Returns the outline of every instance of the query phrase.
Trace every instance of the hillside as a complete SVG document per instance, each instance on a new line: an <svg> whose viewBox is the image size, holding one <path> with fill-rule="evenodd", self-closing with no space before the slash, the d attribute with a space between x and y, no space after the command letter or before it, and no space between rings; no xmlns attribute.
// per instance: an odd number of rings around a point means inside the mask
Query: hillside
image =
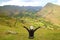
<svg viewBox="0 0 60 40"><path fill-rule="evenodd" d="M29 15L27 14L32 14L38 12L36 11L41 10L42 7L40 6L32 7L34 6L20 6L10 5L6 5L4 6L0 6L0 15L4 15L2 14L9 16L18 16L23 15L24 16L25 14Z"/></svg>
<svg viewBox="0 0 60 40"><path fill-rule="evenodd" d="M37 12L37 15L40 16L44 17L46 20L50 21L55 24L57 25L60 24L60 6L50 3L48 3L48 5L47 3L45 7L44 5L44 7L41 11Z"/></svg>

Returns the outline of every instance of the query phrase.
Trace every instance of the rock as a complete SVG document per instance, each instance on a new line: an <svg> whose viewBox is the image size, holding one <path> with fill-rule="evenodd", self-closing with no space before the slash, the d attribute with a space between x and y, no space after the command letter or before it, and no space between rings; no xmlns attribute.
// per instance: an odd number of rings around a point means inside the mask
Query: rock
<svg viewBox="0 0 60 40"><path fill-rule="evenodd" d="M6 33L9 34L19 34L17 32L8 30Z"/></svg>

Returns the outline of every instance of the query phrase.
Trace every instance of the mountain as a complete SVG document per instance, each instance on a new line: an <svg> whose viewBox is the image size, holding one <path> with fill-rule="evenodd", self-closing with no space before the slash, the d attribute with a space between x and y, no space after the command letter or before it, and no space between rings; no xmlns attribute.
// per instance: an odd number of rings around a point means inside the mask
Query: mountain
<svg viewBox="0 0 60 40"><path fill-rule="evenodd" d="M27 11L29 13L33 13L37 12L37 11L42 9L42 7L40 6L35 6L37 7L31 6L20 6L10 5L6 5L4 6L0 6L0 15L4 15L2 14L10 16L14 15L18 15L17 16L23 13L24 15Z"/></svg>
<svg viewBox="0 0 60 40"><path fill-rule="evenodd" d="M43 9L36 13L38 14L35 15L41 16L47 20L50 21L55 24L58 25L60 24L60 6L50 3L47 3L49 4L45 4L47 5L43 7L45 8L41 8Z"/></svg>

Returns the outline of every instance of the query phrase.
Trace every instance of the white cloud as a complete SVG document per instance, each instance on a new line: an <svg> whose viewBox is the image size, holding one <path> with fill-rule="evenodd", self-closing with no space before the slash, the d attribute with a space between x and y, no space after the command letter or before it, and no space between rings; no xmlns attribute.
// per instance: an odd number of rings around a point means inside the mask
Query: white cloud
<svg viewBox="0 0 60 40"><path fill-rule="evenodd" d="M23 6L43 6L49 2L55 3L54 2L56 1L54 0L29 0L31 1L27 0L10 0L12 1L4 2L1 4L0 5L0 6L7 5L12 5ZM59 0L54 4L60 4L60 0Z"/></svg>
<svg viewBox="0 0 60 40"><path fill-rule="evenodd" d="M1 4L0 5L0 6L7 5L13 5L24 6L37 6L41 5L41 3L37 1L34 1L34 0L31 2L25 2L21 0L10 0L12 1L5 2Z"/></svg>
<svg viewBox="0 0 60 40"><path fill-rule="evenodd" d="M54 4L60 5L60 0L57 0Z"/></svg>

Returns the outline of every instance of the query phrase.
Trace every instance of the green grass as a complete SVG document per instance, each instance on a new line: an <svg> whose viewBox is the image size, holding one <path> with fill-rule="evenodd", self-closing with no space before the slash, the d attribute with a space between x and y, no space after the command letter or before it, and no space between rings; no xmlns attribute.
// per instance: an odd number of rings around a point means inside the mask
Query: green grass
<svg viewBox="0 0 60 40"><path fill-rule="evenodd" d="M34 36L36 37L34 39L30 39L28 38L28 34L27 30L22 27L14 27L2 26L0 24L0 40L60 40L60 30L53 30L45 29L41 28L36 31ZM6 34L7 29L8 30L10 30L18 32L18 34Z"/></svg>
<svg viewBox="0 0 60 40"><path fill-rule="evenodd" d="M21 23L21 21L19 22L18 20L15 26L10 27L8 25L2 25L2 24L0 24L0 40L60 40L60 29L58 31L57 28L58 28L58 26L56 26L56 28L55 28L55 25L52 25L50 22L45 22L45 20L41 18L36 20L35 19L29 18L28 17L27 18L22 18L24 20L24 24L23 23ZM25 25L27 28L29 28L29 26L33 25L36 29L38 26L41 26L41 28L36 31L34 35L34 39L30 39L28 38L29 35L28 34L27 30L22 27ZM8 30L17 32L18 34L7 34L7 32ZM53 28L55 28L54 30L47 29L48 26L50 26L50 25L53 26ZM45 24L48 24L46 25L47 26L46 28L43 28L43 27ZM4 22L2 22L4 24ZM11 22L12 23L12 22ZM13 25L13 24L12 24Z"/></svg>

